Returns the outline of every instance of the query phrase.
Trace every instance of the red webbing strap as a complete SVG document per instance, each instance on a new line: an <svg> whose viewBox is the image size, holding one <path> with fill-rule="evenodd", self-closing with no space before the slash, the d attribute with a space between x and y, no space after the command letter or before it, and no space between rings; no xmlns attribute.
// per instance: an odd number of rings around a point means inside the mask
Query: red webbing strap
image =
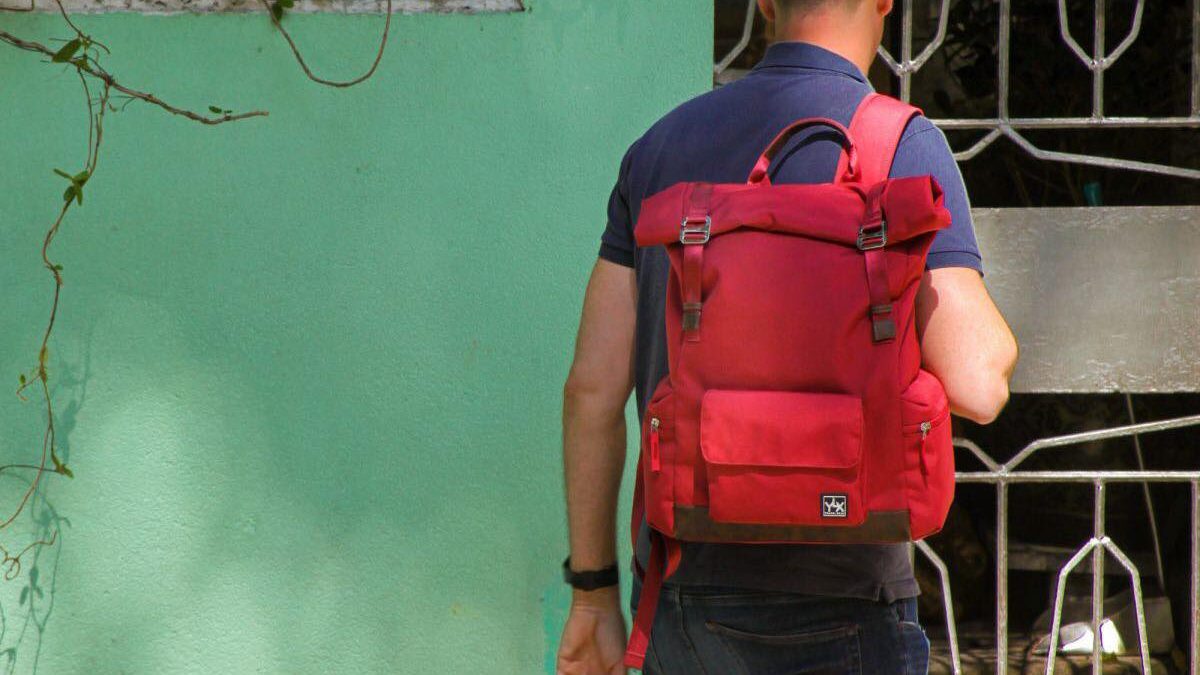
<svg viewBox="0 0 1200 675"><path fill-rule="evenodd" d="M864 252L864 259L869 299L869 314L872 324L872 336L875 343L884 342L895 338L896 332L884 245L886 244L886 224L882 210L882 195L887 183L878 183L868 192L866 218L860 228L859 247L869 246Z"/></svg>
<svg viewBox="0 0 1200 675"><path fill-rule="evenodd" d="M624 664L630 668L641 669L649 643L649 635L660 594L663 575L663 546L660 537L651 532L651 553L648 567L642 580L642 587L631 633L624 658Z"/></svg>
<svg viewBox="0 0 1200 675"><path fill-rule="evenodd" d="M640 567L635 553L634 560L635 572L643 583L634 622L624 658L626 667L641 669L649 643L649 637L660 594L663 579L677 568L680 560L680 549L677 542L669 539L654 530L649 528L651 550L646 571ZM636 552L638 535L644 515L644 465L639 457L634 493L630 532L633 548Z"/></svg>
<svg viewBox="0 0 1200 675"><path fill-rule="evenodd" d="M857 109L849 127L849 132L858 149L859 181L866 186L888 179L896 150L905 129L912 118L922 113L920 109L886 95L871 93L864 98ZM840 158L834 182L848 182L844 179L848 158L844 153Z"/></svg>
<svg viewBox="0 0 1200 675"><path fill-rule="evenodd" d="M681 548L678 541L650 529L651 553L645 573L642 579L642 587L632 629L624 659L624 665L629 668L642 669L649 642L651 629L661 593L663 579L670 577L678 567L681 559Z"/></svg>
<svg viewBox="0 0 1200 675"><path fill-rule="evenodd" d="M883 249L869 250L864 254L870 300L870 316L872 323L872 333L873 341L877 343L894 339L896 334L895 322L892 316L893 309L889 287L887 267Z"/></svg>
<svg viewBox="0 0 1200 675"><path fill-rule="evenodd" d="M709 238L711 222L710 214L711 184L699 183L692 186L688 198L688 204L681 224L680 241L683 246L682 255L682 329L685 341L698 342L700 338L699 332L702 303L701 293L703 262L703 249Z"/></svg>
<svg viewBox="0 0 1200 675"><path fill-rule="evenodd" d="M682 331L686 341L695 342L699 341L699 328L702 305L701 294L703 259L703 244L683 246L682 270L683 280Z"/></svg>
<svg viewBox="0 0 1200 675"><path fill-rule="evenodd" d="M889 176L896 149L905 129L912 118L920 113L919 109L888 96L874 93L867 95L860 104L850 124L850 132L859 147L859 171L861 183L871 189L868 199L867 213L858 234L858 247L864 251L864 262L870 300L868 311L872 324L873 342L880 343L894 340L896 333L888 273L884 248L887 243L887 221L881 207L884 182ZM842 157L834 179L840 182L846 160Z"/></svg>
<svg viewBox="0 0 1200 675"><path fill-rule="evenodd" d="M638 533L644 514L644 474L642 458L640 454L635 475L635 480L632 511L631 516L630 535L632 550L636 551L637 545ZM637 572L640 578L643 574L639 566ZM638 567L638 561L634 555L634 564Z"/></svg>

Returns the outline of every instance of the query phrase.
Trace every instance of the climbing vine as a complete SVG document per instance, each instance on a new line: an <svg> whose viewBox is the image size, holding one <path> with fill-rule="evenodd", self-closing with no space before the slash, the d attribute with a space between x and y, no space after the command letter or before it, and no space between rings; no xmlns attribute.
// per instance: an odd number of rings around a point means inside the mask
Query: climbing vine
<svg viewBox="0 0 1200 675"><path fill-rule="evenodd" d="M164 111L204 125L217 125L269 115L264 109L239 112L211 104L202 112L169 103L146 91L125 84L101 64L110 51L104 43L79 28L60 0L53 1L71 35L53 48L0 29L0 43L43 56L46 63L72 69L79 80L86 108L88 129L86 151L80 166L70 169L54 168L52 172L65 182L61 200L55 207L55 216L41 240L40 261L53 281L48 317L35 360L27 370L18 374L17 397L26 402L30 391L35 391L46 417L39 462L0 465L0 474L12 471L33 472L19 500L9 509L0 505L0 533L13 524L38 493L38 487L47 473L72 478L74 473L61 456L56 438L56 414L51 395L51 340L58 318L64 275L63 265L51 258L51 248L60 233L68 213L83 206L86 188L98 169L107 116L137 102L152 105ZM369 79L377 70L387 44L392 14L392 0L387 1L383 32L371 66L361 75L348 81L334 81L315 75L283 23L295 0L260 0L271 22L285 40L306 77L319 84L344 89ZM12 550L0 543L0 572L7 581L20 575L23 556L55 544L59 537L58 523L64 520L43 500L41 527L45 534L26 546ZM36 564L30 571L30 582L20 595L21 604L43 595L36 576ZM30 12L35 8L32 0L28 7L0 8L2 12ZM16 655L0 651L12 661Z"/></svg>

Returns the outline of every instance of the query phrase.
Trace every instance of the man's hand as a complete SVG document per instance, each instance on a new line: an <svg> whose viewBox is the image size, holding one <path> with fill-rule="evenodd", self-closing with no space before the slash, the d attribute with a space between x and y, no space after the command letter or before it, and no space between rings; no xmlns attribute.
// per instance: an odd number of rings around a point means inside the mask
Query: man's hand
<svg viewBox="0 0 1200 675"><path fill-rule="evenodd" d="M620 607L618 590L616 586L592 591L574 591L572 603L560 643L557 660L556 675L627 675L623 663L626 635L625 625Z"/></svg>

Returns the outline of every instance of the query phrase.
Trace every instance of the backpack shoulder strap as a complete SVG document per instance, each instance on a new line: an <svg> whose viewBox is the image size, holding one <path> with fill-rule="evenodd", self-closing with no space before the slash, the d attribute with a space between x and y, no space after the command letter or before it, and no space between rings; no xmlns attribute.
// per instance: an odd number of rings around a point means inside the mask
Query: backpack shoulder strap
<svg viewBox="0 0 1200 675"><path fill-rule="evenodd" d="M864 185L870 185L887 179L897 147L905 129L914 116L921 115L921 110L892 97L876 93L870 93L860 103L849 126L850 135L858 151L860 180ZM839 162L837 176L843 176L847 157L844 153Z"/></svg>

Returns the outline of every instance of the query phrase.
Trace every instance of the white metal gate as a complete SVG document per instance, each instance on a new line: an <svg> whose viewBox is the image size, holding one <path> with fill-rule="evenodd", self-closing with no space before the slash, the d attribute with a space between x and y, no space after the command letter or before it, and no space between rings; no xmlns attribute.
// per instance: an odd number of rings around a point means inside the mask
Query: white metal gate
<svg viewBox="0 0 1200 675"><path fill-rule="evenodd" d="M1131 424L1105 429L1039 439L1029 444L1008 461L1001 464L969 439L956 438L955 445L968 451L983 464L983 470L957 473L958 484L992 484L996 491L996 672L1009 672L1008 592L1010 487L1019 484L1092 484L1094 493L1092 535L1058 571L1049 654L1056 654L1067 578L1078 565L1091 555L1092 579L1092 673L1103 672L1101 629L1105 586L1104 567L1106 554L1111 554L1126 571L1132 584L1143 672L1151 672L1141 575L1136 565L1106 531L1105 507L1107 486L1116 483L1139 483L1143 486L1159 579L1163 579L1161 551L1149 488L1152 482L1190 485L1190 673L1200 675L1200 471L1158 471L1145 469L1140 435L1182 428L1200 429L1200 415L1137 424L1128 392L1125 400ZM982 119L933 119L934 123L946 130L978 130L984 134L972 144L954 154L960 162L970 160L999 139L1007 139L1036 159L1157 174L1186 179L1200 179L1200 169L1041 149L1023 134L1025 130L1120 128L1200 128L1200 0L1191 0L1191 85L1189 114L1181 117L1125 117L1104 113L1105 73L1135 43L1141 31L1146 1L1136 0L1126 36L1111 50L1105 43L1107 0L1094 0L1095 32L1090 50L1083 47L1070 32L1068 0L1057 0L1060 38L1091 74L1092 114L1086 117L1013 117L1009 111L1012 0L995 0L998 6L998 87L996 116ZM1019 470L1032 455L1059 448L1112 438L1133 439L1139 471ZM951 0L941 0L933 39L914 55L913 17L914 0L898 0L900 15L899 56L880 47L879 57L899 79L899 96L910 100L913 74L922 68L945 42ZM949 572L945 563L926 542L915 546L938 570L942 586L951 659L955 673L962 672ZM714 78L720 81L733 62L750 43L756 10L756 0L747 0L742 36L732 50L714 64ZM1045 672L1050 675L1055 668L1055 658L1047 658Z"/></svg>

